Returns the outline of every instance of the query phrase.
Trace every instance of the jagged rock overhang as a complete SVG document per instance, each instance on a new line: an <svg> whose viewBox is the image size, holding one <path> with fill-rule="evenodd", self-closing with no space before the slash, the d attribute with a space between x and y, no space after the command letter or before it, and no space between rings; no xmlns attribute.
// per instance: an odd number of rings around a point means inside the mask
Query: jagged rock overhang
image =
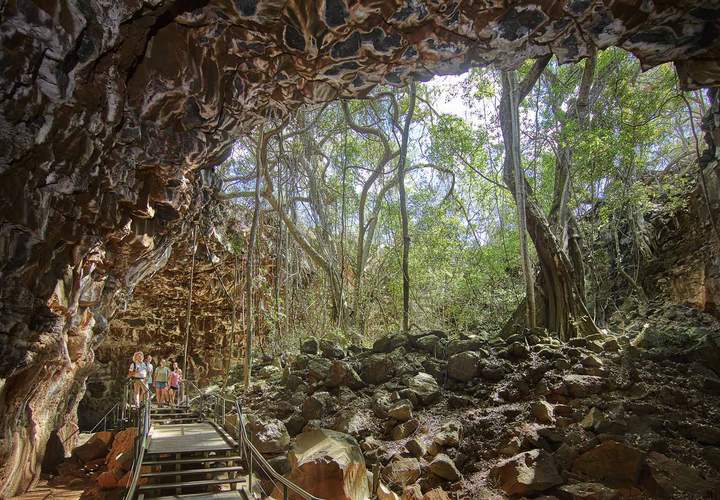
<svg viewBox="0 0 720 500"><path fill-rule="evenodd" d="M118 300L166 261L171 245L208 202L213 180L201 170L220 161L236 137L305 103L365 94L379 83L402 84L412 77L423 79L435 74L457 73L476 65L517 66L523 59L554 53L562 63L583 58L590 46L620 46L635 53L647 66L675 60L685 86L716 85L720 80L718 23L719 1L539 0L510 3L498 0L459 2L425 0L352 2L344 0L298 1L213 0L82 2L62 0L55 2L9 1L0 10L0 355L0 418L4 434L0 447L0 497L24 488L38 475L35 464L41 456L50 430L67 424L64 412L72 412L87 369L93 363L93 338L113 314ZM27 428L13 429L13 422L26 422Z"/></svg>

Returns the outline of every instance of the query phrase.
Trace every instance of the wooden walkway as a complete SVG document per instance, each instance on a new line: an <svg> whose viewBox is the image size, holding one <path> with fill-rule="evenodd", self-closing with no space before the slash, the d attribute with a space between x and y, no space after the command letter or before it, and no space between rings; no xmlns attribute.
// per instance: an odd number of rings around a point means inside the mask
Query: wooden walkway
<svg viewBox="0 0 720 500"><path fill-rule="evenodd" d="M232 449L229 443L221 436L213 425L204 423L195 423L164 425L153 425L149 447L147 451L149 454L202 452L209 451L224 451Z"/></svg>
<svg viewBox="0 0 720 500"><path fill-rule="evenodd" d="M241 499L245 500L247 497L240 491L223 491L223 492L180 495L157 497L151 500L186 500L184 499L193 500L218 500Z"/></svg>

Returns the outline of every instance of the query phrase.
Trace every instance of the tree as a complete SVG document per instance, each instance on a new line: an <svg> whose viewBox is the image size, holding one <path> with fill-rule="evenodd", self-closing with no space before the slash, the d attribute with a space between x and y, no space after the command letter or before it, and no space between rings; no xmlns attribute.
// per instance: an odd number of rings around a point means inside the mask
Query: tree
<svg viewBox="0 0 720 500"><path fill-rule="evenodd" d="M398 182L402 228L402 239L403 243L402 258L403 292L403 314L402 329L405 334L409 329L409 309L410 293L409 260L410 240L408 224L407 206L405 186L405 172L411 123L414 111L416 98L416 86L414 81L411 81L408 109L402 130L400 153L398 163Z"/></svg>
<svg viewBox="0 0 720 500"><path fill-rule="evenodd" d="M571 262L552 230L548 221L540 205L533 199L532 190L524 174L520 172L517 183L514 165L520 164L519 150L512 135L519 136L519 121L517 117L519 106L539 79L550 58L544 57L536 61L528 74L518 86L513 85L511 76L502 78L502 95L500 104L499 117L505 149L505 159L503 165L504 181L516 199L524 199L524 216L527 221L527 230L534 244L539 261L540 273L539 285L542 293L542 310L534 313L543 318L541 324L558 335L563 340L576 336L598 332L597 327L588 312L574 278Z"/></svg>

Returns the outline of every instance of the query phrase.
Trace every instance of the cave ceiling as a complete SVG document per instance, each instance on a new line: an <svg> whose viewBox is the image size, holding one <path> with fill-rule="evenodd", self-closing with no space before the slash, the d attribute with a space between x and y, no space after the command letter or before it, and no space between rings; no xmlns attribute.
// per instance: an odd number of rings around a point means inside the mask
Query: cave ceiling
<svg viewBox="0 0 720 500"><path fill-rule="evenodd" d="M143 278L153 274L168 261L172 245L210 205L218 183L209 169L223 160L235 138L306 103L364 95L380 82L396 85L491 64L505 68L517 67L524 59L554 54L560 62L578 61L593 47L619 46L635 54L647 67L674 60L684 87L690 88L720 83L720 0L531 0L527 1L345 0L296 1L210 0L8 0L0 2L0 428L0 497L25 489L37 475L36 464L51 430L64 424L59 416L70 410L87 367L93 365L93 333L106 328L109 318ZM11 431L22 416L27 427Z"/></svg>

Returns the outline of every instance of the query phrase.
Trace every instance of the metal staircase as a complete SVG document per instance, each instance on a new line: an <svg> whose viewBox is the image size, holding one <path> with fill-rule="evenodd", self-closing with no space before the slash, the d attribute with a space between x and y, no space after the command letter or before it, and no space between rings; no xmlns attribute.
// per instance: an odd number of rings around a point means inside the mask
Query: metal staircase
<svg viewBox="0 0 720 500"><path fill-rule="evenodd" d="M208 499L223 498L239 498L248 500L252 498L244 489L248 484L241 462L241 456L236 453L237 443L225 432L206 422L200 412L188 406L171 408L163 408L151 407L150 414L152 437L144 456L137 489L138 499L159 498L166 500L180 498ZM219 491L222 486L229 487L230 491Z"/></svg>
<svg viewBox="0 0 720 500"><path fill-rule="evenodd" d="M287 500L292 492L294 498L309 500L323 500L311 495L275 471L250 441L245 430L245 419L239 403L213 394L205 394L190 382L189 386L197 393L195 397L186 399L187 403L183 406L158 408L149 399L136 410L136 421L138 429L131 480L124 500L157 500L188 499L192 500L229 499L255 500L261 498L269 498L273 491L264 491L258 477L264 478Z"/></svg>

